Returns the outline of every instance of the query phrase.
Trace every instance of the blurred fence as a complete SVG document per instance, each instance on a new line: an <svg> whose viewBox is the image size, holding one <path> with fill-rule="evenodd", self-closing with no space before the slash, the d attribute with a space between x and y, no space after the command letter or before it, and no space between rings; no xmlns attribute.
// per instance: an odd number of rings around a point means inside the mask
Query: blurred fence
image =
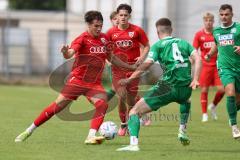
<svg viewBox="0 0 240 160"><path fill-rule="evenodd" d="M27 75L48 75L55 69L65 61L59 51L60 45L66 42L69 43L78 35L85 30L85 25L83 21L83 14L88 10L97 10L101 11L104 17L104 26L103 31L105 32L111 25L109 20L109 16L112 11L116 9L117 5L121 3L127 3L131 5L133 9L131 22L143 27L147 33L152 44L158 39L155 28L155 21L161 17L168 17L172 20L174 29L174 35L187 40L191 43L194 34L198 29L202 27L202 14L207 11L212 12L215 16L215 25L219 25L218 16L218 10L220 5L224 3L233 4L234 20L239 21L240 11L236 6L238 6L238 0L219 0L205 1L199 0L195 1L189 0L119 0L67 0L68 3L66 12L38 11L26 11L2 10L0 5L0 33L1 37L0 42L0 78L7 78L9 81L13 75L17 75L21 78ZM70 66L65 69L69 70Z"/></svg>

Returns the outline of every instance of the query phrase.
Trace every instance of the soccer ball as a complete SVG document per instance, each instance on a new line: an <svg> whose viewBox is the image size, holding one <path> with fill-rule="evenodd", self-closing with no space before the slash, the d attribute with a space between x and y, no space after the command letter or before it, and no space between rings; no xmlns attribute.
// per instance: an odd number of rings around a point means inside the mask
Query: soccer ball
<svg viewBox="0 0 240 160"><path fill-rule="evenodd" d="M100 136L101 135L103 136L108 140L114 139L117 134L117 126L114 122L110 121L105 121L107 122L102 123L99 129Z"/></svg>

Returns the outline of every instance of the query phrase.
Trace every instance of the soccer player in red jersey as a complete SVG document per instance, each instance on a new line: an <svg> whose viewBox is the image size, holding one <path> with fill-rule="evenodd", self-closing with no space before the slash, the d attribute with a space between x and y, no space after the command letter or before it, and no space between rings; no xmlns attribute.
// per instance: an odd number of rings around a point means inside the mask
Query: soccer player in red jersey
<svg viewBox="0 0 240 160"><path fill-rule="evenodd" d="M134 65L129 65L121 61L120 59L111 54L110 45L112 44L108 42L108 39L105 34L101 33L103 22L103 18L101 13L97 11L88 11L84 16L85 21L87 25L87 31L84 32L73 41L70 47L68 45L64 45L61 49L64 58L68 59L74 57L75 59L70 75L60 94L54 102L45 108L29 127L22 133L16 137L15 142L20 142L24 141L32 134L35 129L44 123L48 120L54 115L59 112L72 102L72 101L77 99L81 95L83 95L90 98L95 107L95 112L92 118L89 133L87 138L85 141L86 144L100 144L104 139L104 137L95 135L103 121L107 108L108 108L106 94L103 87L101 83L101 79L106 59L115 65L125 67L133 70L135 69Z"/></svg>
<svg viewBox="0 0 240 160"><path fill-rule="evenodd" d="M121 4L117 7L118 19L118 26L115 26L109 29L107 33L106 33L109 38L109 40L113 42L115 46L113 53L123 61L129 64L141 64L144 60L150 48L148 39L143 29L128 22L131 16L132 8L127 4ZM112 67L113 81L113 85L119 97L118 108L119 106L119 114L121 121L121 126L119 130L118 135L123 136L126 134L127 129L127 125L126 121L127 121L128 112L135 103L135 98L138 91L138 87L139 79L137 79L130 84L126 86L120 86L117 82L121 79L129 77L133 72L129 70L118 67L113 65ZM140 48L142 45L142 54L140 54ZM126 101L129 107L125 106Z"/></svg>
<svg viewBox="0 0 240 160"><path fill-rule="evenodd" d="M214 19L214 15L208 12L203 15L204 28L200 30L196 33L193 41L193 45L196 49L200 49L201 53L202 64L202 68L199 81L201 89L201 95L202 117L202 122L204 122L208 121L207 107L208 101L208 91L210 86L215 86L217 87L217 91L216 93L213 101L208 107L211 111L213 120L217 120L216 109L217 104L218 104L224 95L224 89L220 79L218 73L216 65L217 54L214 54L210 61L206 61L204 57L210 50L214 42L214 38L212 34Z"/></svg>

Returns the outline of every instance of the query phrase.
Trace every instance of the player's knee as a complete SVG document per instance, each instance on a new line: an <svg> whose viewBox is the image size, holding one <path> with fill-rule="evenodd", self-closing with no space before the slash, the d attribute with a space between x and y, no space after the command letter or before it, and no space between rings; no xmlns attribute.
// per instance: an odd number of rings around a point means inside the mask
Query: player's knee
<svg viewBox="0 0 240 160"><path fill-rule="evenodd" d="M140 114L138 112L140 111L135 107L133 107L129 112L129 116L136 114Z"/></svg>

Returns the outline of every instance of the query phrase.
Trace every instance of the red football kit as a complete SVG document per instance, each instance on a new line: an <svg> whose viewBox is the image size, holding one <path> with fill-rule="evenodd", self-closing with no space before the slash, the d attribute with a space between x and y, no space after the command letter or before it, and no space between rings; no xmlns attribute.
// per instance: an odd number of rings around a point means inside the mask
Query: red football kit
<svg viewBox="0 0 240 160"><path fill-rule="evenodd" d="M123 61L129 64L134 64L137 60L138 57L140 57L140 45L147 45L148 41L148 39L144 31L139 27L135 25L131 24L130 23L128 28L124 30L119 29L117 26L110 28L106 34L110 41L114 43L114 49L113 54L115 55ZM113 83L114 87L117 88L118 86L118 81L125 78L130 77L133 72L129 70L112 65ZM128 84L126 88L128 92L134 96L136 96L138 88L139 79L135 79L131 84Z"/></svg>
<svg viewBox="0 0 240 160"><path fill-rule="evenodd" d="M108 54L106 47L108 42L107 38L105 34L101 34L98 38L95 38L88 33L89 32L84 32L78 37L73 41L70 47L72 49L76 52L74 56L75 60L70 75L66 84L64 88L61 93L65 97L69 99L74 100L80 95L84 95L88 97L91 97L97 94L104 93L105 95L105 91L101 83L102 78L102 74Z"/></svg>
<svg viewBox="0 0 240 160"><path fill-rule="evenodd" d="M202 65L199 82L202 87L216 86L220 86L221 84L220 78L219 78L216 65L217 55L218 54L214 54L211 58L209 62L205 60L204 56L209 52L214 43L214 38L212 34L211 33L207 33L203 30L205 29L202 29L196 33L193 41L193 45L196 49L200 49L201 53Z"/></svg>

